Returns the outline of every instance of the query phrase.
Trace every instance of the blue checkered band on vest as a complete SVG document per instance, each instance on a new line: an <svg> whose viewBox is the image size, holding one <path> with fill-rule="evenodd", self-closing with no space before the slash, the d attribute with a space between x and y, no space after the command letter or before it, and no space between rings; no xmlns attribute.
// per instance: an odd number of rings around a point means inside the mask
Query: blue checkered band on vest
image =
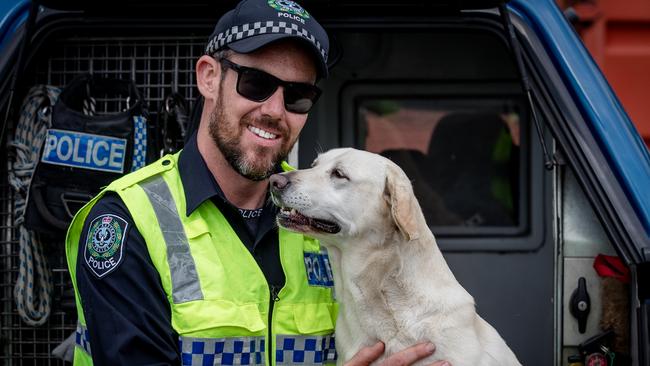
<svg viewBox="0 0 650 366"><path fill-rule="evenodd" d="M89 337L87 328L83 326L79 323L77 323L77 327L75 337L76 346L80 348L85 352L91 356L91 351Z"/></svg>
<svg viewBox="0 0 650 366"><path fill-rule="evenodd" d="M319 41L306 29L292 23L288 23L284 21L266 21L264 22L256 22L232 27L225 32L220 33L211 39L206 47L206 53L211 55L221 48L225 45L233 41L244 39L255 35L264 34L288 34L300 36L314 44L321 54L324 59L328 59L326 51L321 45Z"/></svg>
<svg viewBox="0 0 650 366"><path fill-rule="evenodd" d="M276 365L315 365L335 362L337 358L335 346L335 339L333 335L315 336L286 336L278 335L276 338Z"/></svg>
<svg viewBox="0 0 650 366"><path fill-rule="evenodd" d="M264 337L248 337L216 338L218 339L206 338L180 337L179 342L181 351L182 365L261 365L265 364L264 353L265 342Z"/></svg>
<svg viewBox="0 0 650 366"><path fill-rule="evenodd" d="M135 171L145 166L146 162L147 138L147 132L146 119L142 116L134 116L134 148L132 160L132 166L131 171Z"/></svg>

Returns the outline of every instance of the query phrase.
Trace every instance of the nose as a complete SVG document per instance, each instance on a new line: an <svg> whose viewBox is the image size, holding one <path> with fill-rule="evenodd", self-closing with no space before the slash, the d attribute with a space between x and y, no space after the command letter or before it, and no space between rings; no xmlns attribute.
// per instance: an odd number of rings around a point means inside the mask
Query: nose
<svg viewBox="0 0 650 366"><path fill-rule="evenodd" d="M283 190L290 185L290 181L288 177L284 174L279 173L281 174L273 174L270 178L271 189L274 191L278 192Z"/></svg>
<svg viewBox="0 0 650 366"><path fill-rule="evenodd" d="M284 102L284 97L283 93L284 89L281 85L267 100L262 103L261 109L261 113L269 116L275 118L281 118L285 111Z"/></svg>

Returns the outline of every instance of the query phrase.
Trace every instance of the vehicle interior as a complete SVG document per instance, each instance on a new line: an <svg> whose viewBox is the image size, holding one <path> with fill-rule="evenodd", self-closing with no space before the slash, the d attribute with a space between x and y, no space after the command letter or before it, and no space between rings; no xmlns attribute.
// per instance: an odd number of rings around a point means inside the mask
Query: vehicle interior
<svg viewBox="0 0 650 366"><path fill-rule="evenodd" d="M617 280L607 286L593 267L597 255L616 256L620 254L582 182L551 128L566 118L578 123L581 118L534 33L515 13L510 16L518 42L513 45L501 14L494 5L457 7L416 2L351 2L305 1L303 5L324 25L331 39L330 76L318 84L323 91L288 162L300 168L308 167L319 152L346 145L380 154L398 163L410 178L423 211L447 262L460 283L474 296L478 313L495 327L524 365L568 365L568 359L605 345L624 363L637 346L633 315L629 312L632 288ZM31 87L41 84L63 89L79 74L89 73L98 77L133 80L148 111L147 130L154 142L147 162L182 148L181 128L194 131L201 102L195 82L194 66L219 15L234 5L233 0L211 4L191 0L183 7L146 1L108 3L91 10L81 2L45 1L30 31L31 42L17 37L11 47L15 52L0 62L0 111L11 111L1 147L0 222L0 363L11 365L61 365L65 363L51 352L76 331L74 296L64 256L64 230L56 229L38 234L44 271L49 273L50 313L44 325L28 325L16 310L14 290L23 263L20 234L22 223L16 216L18 194L9 181L16 168L16 151L13 144L19 114ZM128 95L98 89L91 91L95 116L117 113L129 107ZM182 128L165 125L171 100L188 118ZM72 196L62 200L66 213L73 214L88 198ZM570 310L585 292L590 298L589 312ZM522 68L529 78L530 99L522 82ZM18 73L13 100L9 98L13 73ZM523 54L518 61L514 48Z"/></svg>

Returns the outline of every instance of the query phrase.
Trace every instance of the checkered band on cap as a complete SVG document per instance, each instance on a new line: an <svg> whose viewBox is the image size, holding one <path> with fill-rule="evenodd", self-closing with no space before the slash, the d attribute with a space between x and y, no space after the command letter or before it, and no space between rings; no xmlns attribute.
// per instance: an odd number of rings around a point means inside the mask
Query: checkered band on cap
<svg viewBox="0 0 650 366"><path fill-rule="evenodd" d="M302 37L312 43L319 51L323 59L327 61L327 52L313 34L306 29L296 24L283 21L263 21L234 26L224 32L219 33L208 42L205 52L210 55L221 49L225 46L232 42L258 35L269 34L284 34Z"/></svg>
<svg viewBox="0 0 650 366"><path fill-rule="evenodd" d="M201 365L264 365L265 363L264 354L265 341L263 337L239 337L217 338L205 338L179 337L179 344L181 352L182 365L190 365L194 366Z"/></svg>
<svg viewBox="0 0 650 366"><path fill-rule="evenodd" d="M89 340L88 329L79 323L78 322L75 334L75 340L76 346L81 349L89 355L91 355L90 341Z"/></svg>
<svg viewBox="0 0 650 366"><path fill-rule="evenodd" d="M307 336L285 335L278 335L276 338L276 365L318 365L326 363L332 363L336 361L337 357L335 346L335 339L334 335L324 335L320 336L316 335Z"/></svg>

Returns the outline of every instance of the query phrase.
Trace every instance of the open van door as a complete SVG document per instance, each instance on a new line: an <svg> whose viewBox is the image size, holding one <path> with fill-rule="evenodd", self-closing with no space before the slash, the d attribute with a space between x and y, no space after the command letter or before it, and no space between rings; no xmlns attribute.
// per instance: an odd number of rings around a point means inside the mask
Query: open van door
<svg viewBox="0 0 650 366"><path fill-rule="evenodd" d="M312 111L291 158L294 165L307 168L319 151L346 145L379 153L398 163L412 180L414 189L443 254L460 283L475 297L478 313L497 329L524 365L568 365L569 358L585 363L597 354L616 357L616 363L640 366L649 364L650 250L650 158L641 139L596 65L553 1L497 0L438 1L342 0L306 0L301 3L325 26L331 39L331 76L319 84L324 93ZM76 318L64 256L62 234L41 237L51 277L51 311L46 322L38 326L27 325L18 313L13 292L21 267L20 223L14 215L17 192L9 185L8 176L14 172L15 151L11 144L22 103L30 87L43 84L63 89L75 76L86 72L134 81L147 102L151 134L161 133L161 109L170 93L179 93L196 112L201 100L194 81L194 66L216 21L236 1L209 1L155 2L151 0L96 2L41 0L29 22L30 1L4 2L0 10L0 57L0 116L8 115L0 148L0 318L0 364L64 364L52 356L52 350L76 331ZM97 98L97 113L108 113L124 107L111 98Z"/></svg>

